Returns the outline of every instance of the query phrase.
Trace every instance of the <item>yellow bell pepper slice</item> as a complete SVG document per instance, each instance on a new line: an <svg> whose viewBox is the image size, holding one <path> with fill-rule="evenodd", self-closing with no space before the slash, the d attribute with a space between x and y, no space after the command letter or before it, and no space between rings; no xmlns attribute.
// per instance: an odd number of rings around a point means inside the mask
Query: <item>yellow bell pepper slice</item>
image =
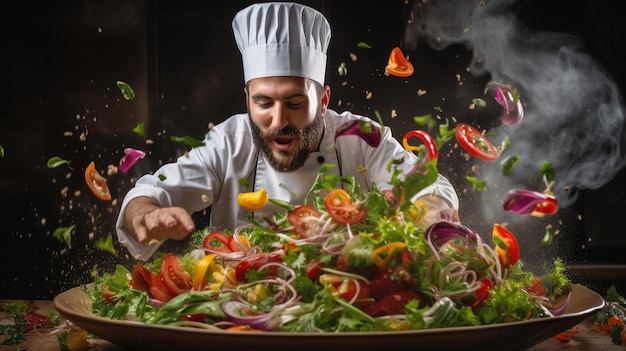
<svg viewBox="0 0 626 351"><path fill-rule="evenodd" d="M395 250L404 248L406 245L401 242L393 242L388 244L387 244L372 250L372 258L374 262L380 269L384 269L388 268L388 266ZM380 255L384 253L384 258Z"/></svg>
<svg viewBox="0 0 626 351"><path fill-rule="evenodd" d="M266 189L261 189L255 192L247 192L238 194L238 202L240 206L247 210L252 211L257 211L263 208L267 204L268 200L268 195Z"/></svg>
<svg viewBox="0 0 626 351"><path fill-rule="evenodd" d="M200 289L208 268L211 266L211 271L216 271L216 265L214 261L216 254L208 254L197 262L195 268L193 279L193 287L195 291Z"/></svg>

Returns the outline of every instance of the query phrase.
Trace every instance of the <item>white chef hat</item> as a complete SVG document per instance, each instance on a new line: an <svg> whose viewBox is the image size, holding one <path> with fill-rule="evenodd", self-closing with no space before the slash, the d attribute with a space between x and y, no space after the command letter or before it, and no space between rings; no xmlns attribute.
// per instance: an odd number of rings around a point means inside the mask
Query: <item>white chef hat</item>
<svg viewBox="0 0 626 351"><path fill-rule="evenodd" d="M319 11L300 4L287 2L271 2L251 5L238 12L233 20L232 25L237 45L242 55L245 83L256 78L276 76L294 76L311 78L323 85L325 80L325 71L327 58L326 54L331 35L330 26L326 19Z"/></svg>

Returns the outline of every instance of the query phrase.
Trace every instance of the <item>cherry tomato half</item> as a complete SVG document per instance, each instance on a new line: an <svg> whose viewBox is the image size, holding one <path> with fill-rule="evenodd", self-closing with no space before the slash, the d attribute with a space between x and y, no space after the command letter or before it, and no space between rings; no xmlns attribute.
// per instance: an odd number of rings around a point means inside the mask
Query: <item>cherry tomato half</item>
<svg viewBox="0 0 626 351"><path fill-rule="evenodd" d="M324 205L330 216L337 222L341 224L353 224L361 222L365 219L367 212L364 205L356 206L352 203L349 196L345 190L337 188L327 194L324 201Z"/></svg>
<svg viewBox="0 0 626 351"><path fill-rule="evenodd" d="M316 234L310 231L316 226L310 224L315 222L320 216L319 212L312 207L304 205L298 207L292 211L288 215L288 219L290 223L294 227L294 231L302 238L307 238Z"/></svg>
<svg viewBox="0 0 626 351"><path fill-rule="evenodd" d="M111 195L105 178L101 176L95 168L95 163L92 161L85 170L85 179L87 184L89 188L92 192L98 199L106 201L111 200Z"/></svg>
<svg viewBox="0 0 626 351"><path fill-rule="evenodd" d="M408 140L412 137L416 137L420 139L423 143L427 151L428 156L430 160L437 160L438 156L438 150L436 142L432 136L426 132L421 130L413 130L406 133L403 138L402 142L404 147L408 151L418 151L419 147L408 144Z"/></svg>
<svg viewBox="0 0 626 351"><path fill-rule="evenodd" d="M483 135L478 130L467 124L463 123L459 123L456 127L455 135L457 140L462 147L472 155L480 159L487 161L494 161L499 157L499 153L495 146Z"/></svg>

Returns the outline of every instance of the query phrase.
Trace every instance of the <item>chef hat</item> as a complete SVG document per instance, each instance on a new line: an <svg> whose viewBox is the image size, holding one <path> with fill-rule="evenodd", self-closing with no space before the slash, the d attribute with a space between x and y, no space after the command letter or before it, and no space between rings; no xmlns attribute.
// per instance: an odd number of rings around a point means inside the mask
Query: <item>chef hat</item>
<svg viewBox="0 0 626 351"><path fill-rule="evenodd" d="M311 78L323 85L325 80L325 71L327 58L326 54L330 39L331 33L329 24L324 16L316 10L300 4L285 2L269 2L250 5L237 13L232 23L236 42L242 55L245 83L255 78L277 76L294 76Z"/></svg>

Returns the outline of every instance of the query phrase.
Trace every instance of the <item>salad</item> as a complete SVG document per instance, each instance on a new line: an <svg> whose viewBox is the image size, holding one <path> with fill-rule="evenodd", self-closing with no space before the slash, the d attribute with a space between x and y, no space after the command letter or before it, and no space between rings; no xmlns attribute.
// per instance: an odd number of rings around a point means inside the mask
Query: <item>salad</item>
<svg viewBox="0 0 626 351"><path fill-rule="evenodd" d="M397 171L390 182L394 189L382 191L375 186L371 191L361 192L352 177L325 174L332 165L325 165L301 206L270 199L281 208L262 223L249 216L249 224L227 231L211 231L208 227L191 234L189 250L183 254L158 252L147 262L139 262L131 270L119 264L115 271L98 276L92 286L83 288L93 301L93 313L106 318L219 330L306 332L389 331L493 324L551 317L564 311L569 299L555 307L556 297L568 296L570 283L564 272L564 265L557 259L544 275L536 276L522 268L516 237L502 225L495 223L489 241L457 222L440 221L426 227L420 224L428 209L419 202L403 201L437 179L436 159L422 162L417 171L402 178Z"/></svg>

